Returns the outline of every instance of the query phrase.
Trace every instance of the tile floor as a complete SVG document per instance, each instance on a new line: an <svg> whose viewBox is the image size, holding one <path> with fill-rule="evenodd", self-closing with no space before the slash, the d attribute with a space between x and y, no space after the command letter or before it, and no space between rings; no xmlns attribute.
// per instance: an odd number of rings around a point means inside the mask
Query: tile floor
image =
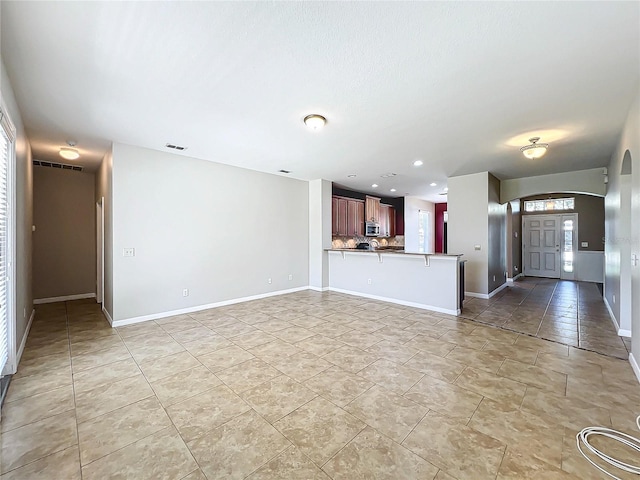
<svg viewBox="0 0 640 480"><path fill-rule="evenodd" d="M564 281L542 278L527 277L516 282L513 287L504 290L490 300L471 298L465 300L463 312L461 316L506 329L574 346L623 359L627 359L630 348L630 339L624 338L618 336L602 298L602 293L596 283Z"/></svg>
<svg viewBox="0 0 640 480"><path fill-rule="evenodd" d="M13 379L2 411L0 473L1 480L210 479L413 479L461 480L546 478L573 479L605 478L576 453L574 433L586 425L607 425L639 436L633 420L640 411L640 386L626 361L463 319L340 294L307 291L114 329L110 328L94 303L79 301L39 306L17 375ZM549 289L541 281L523 298L546 297Z"/></svg>

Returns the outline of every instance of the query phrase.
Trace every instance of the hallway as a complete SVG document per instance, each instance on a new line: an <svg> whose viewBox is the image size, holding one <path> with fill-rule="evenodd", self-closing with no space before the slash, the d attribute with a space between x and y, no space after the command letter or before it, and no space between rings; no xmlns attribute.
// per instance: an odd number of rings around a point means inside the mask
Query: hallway
<svg viewBox="0 0 640 480"><path fill-rule="evenodd" d="M467 318L513 331L627 360L630 347L629 340L618 336L603 300L601 291L596 283L578 282L543 278L525 277L489 300L474 298L466 299L461 317Z"/></svg>

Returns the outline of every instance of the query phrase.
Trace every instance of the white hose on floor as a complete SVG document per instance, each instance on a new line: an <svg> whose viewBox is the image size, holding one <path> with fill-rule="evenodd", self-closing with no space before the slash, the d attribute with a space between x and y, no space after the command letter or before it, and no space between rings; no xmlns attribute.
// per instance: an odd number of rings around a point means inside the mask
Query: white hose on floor
<svg viewBox="0 0 640 480"><path fill-rule="evenodd" d="M617 480L621 479L598 465L586 455L582 448L582 446L605 462L621 470L638 475L640 475L640 465L631 465L608 455L599 450L589 443L589 436L594 435L598 435L610 438L619 442L631 448L640 454L640 439L615 430L603 427L586 427L579 432L576 436L577 447L580 453L596 468L607 475ZM640 430L640 415L635 420Z"/></svg>

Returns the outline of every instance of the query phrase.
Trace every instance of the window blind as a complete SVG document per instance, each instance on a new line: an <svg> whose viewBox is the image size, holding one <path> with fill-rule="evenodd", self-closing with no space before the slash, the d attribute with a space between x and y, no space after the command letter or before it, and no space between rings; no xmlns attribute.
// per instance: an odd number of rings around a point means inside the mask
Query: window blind
<svg viewBox="0 0 640 480"><path fill-rule="evenodd" d="M1 122L2 118L2 113L0 110L0 121L2 128L0 128L0 373L2 372L7 362L8 356L8 287L7 283L8 275L8 234L9 226L8 203L8 170L11 151L11 141L5 128L4 122Z"/></svg>

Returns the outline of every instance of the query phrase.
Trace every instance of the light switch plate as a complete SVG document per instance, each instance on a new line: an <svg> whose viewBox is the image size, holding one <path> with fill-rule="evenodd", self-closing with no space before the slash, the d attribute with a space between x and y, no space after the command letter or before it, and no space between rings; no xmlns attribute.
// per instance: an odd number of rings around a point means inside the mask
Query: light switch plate
<svg viewBox="0 0 640 480"><path fill-rule="evenodd" d="M135 255L135 249L133 248L123 248L123 257L134 257Z"/></svg>
<svg viewBox="0 0 640 480"><path fill-rule="evenodd" d="M481 245L474 245L474 250L479 251L481 250Z"/></svg>

